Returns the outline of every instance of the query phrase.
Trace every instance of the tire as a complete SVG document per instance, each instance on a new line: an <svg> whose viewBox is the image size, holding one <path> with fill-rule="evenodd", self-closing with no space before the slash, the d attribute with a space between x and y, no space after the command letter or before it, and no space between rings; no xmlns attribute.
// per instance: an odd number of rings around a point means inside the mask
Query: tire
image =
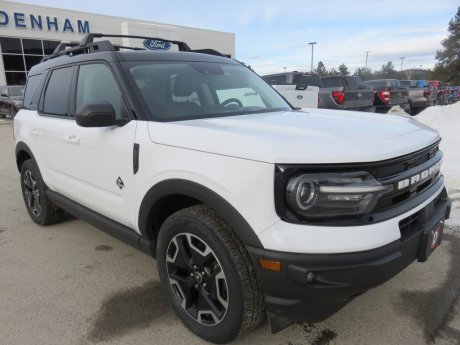
<svg viewBox="0 0 460 345"><path fill-rule="evenodd" d="M210 208L204 205L196 205L174 213L163 224L158 237L157 264L162 285L166 295L178 316L189 329L201 338L214 343L227 343L258 326L265 314L263 292L249 257L243 244L230 227Z"/></svg>
<svg viewBox="0 0 460 345"><path fill-rule="evenodd" d="M44 226L57 223L60 219L63 211L51 203L46 195L46 188L37 165L34 160L28 159L21 165L21 188L25 204L29 214L33 221L38 224Z"/></svg>
<svg viewBox="0 0 460 345"><path fill-rule="evenodd" d="M15 106L10 106L9 109L9 114L12 120L13 118L14 120L15 114L16 116L16 111L14 107Z"/></svg>

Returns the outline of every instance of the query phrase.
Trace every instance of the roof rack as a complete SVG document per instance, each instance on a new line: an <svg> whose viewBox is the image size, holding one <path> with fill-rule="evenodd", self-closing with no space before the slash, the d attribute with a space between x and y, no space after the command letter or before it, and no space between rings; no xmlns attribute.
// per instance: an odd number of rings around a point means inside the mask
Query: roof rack
<svg viewBox="0 0 460 345"><path fill-rule="evenodd" d="M132 47L111 44L111 42L107 40L99 41L94 42L94 38L101 38L105 37L116 38L126 38L145 39L158 40L174 44L178 46L179 51L200 53L224 57L231 57L213 49L204 49L192 50L185 42L173 40L143 36L94 33L87 33L80 42L60 43L56 48L51 55L43 58L41 62L65 55L74 55L97 52L98 51L119 51L120 49L143 50L147 50L146 48Z"/></svg>

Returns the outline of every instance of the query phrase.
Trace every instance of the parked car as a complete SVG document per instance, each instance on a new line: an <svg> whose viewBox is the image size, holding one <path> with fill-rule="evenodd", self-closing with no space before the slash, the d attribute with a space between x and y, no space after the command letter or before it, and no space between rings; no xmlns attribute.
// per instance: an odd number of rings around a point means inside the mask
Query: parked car
<svg viewBox="0 0 460 345"><path fill-rule="evenodd" d="M17 112L23 105L24 89L25 87L22 85L12 85L10 86L0 86L0 118L5 118L7 115L13 118Z"/></svg>
<svg viewBox="0 0 460 345"><path fill-rule="evenodd" d="M437 105L437 89L433 86L428 83L428 81L424 80L417 80L417 87L420 88L424 88L429 90L428 95L427 93L427 98L429 102L429 106L432 106Z"/></svg>
<svg viewBox="0 0 460 345"><path fill-rule="evenodd" d="M319 95L319 108L350 110L373 112L375 111L374 105L374 93L372 88L363 84L359 77L331 76L329 77L321 77L322 85Z"/></svg>
<svg viewBox="0 0 460 345"><path fill-rule="evenodd" d="M437 96L436 105L443 105L447 104L447 98L446 90L445 86L442 81L434 80L430 80L432 81L428 81L428 85L432 87L433 87L436 92Z"/></svg>
<svg viewBox="0 0 460 345"><path fill-rule="evenodd" d="M375 93L374 102L374 107L376 108L376 112L386 113L394 106L399 106L405 110L409 110L408 96L408 92L406 88L401 87L399 80L393 79L380 79L376 80L372 80L363 82L364 84L369 86L373 88Z"/></svg>
<svg viewBox="0 0 460 345"><path fill-rule="evenodd" d="M262 79L271 85L276 90L291 104L296 107L317 108L319 101L319 91L322 84L321 79L317 74L305 72L299 72L296 71L292 72L287 72L262 76Z"/></svg>
<svg viewBox="0 0 460 345"><path fill-rule="evenodd" d="M189 329L207 341L226 343L255 328L267 314L272 331L276 332L295 322L316 322L326 319L364 292L385 282L415 261L425 262L441 243L444 220L449 217L450 205L441 171L442 153L439 149L440 136L436 131L406 118L322 109L296 110L256 74L238 62L212 50L193 50L184 42L163 40L178 45L178 51L155 52L123 49L106 40L93 41L104 34L87 33L77 47L61 43L52 54L30 70L22 109L17 114L14 123L15 153L25 207L33 222L43 226L58 222L66 211L155 258L165 296L178 316ZM367 95L368 89L354 86L354 90ZM423 277L415 278L412 284L416 289ZM246 93L257 103L247 104ZM53 266L60 264L54 252ZM115 35L134 39L140 36Z"/></svg>
<svg viewBox="0 0 460 345"><path fill-rule="evenodd" d="M426 87L418 87L417 81L413 80L401 80L400 83L403 87L407 88L408 92L409 101L410 109L409 111L411 115L415 115L432 105L432 101L430 99L430 90Z"/></svg>

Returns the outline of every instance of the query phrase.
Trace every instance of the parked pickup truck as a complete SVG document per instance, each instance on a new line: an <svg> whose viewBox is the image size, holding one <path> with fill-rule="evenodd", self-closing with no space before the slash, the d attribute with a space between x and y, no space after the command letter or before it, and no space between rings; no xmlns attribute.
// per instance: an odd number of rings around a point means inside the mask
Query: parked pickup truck
<svg viewBox="0 0 460 345"><path fill-rule="evenodd" d="M439 105L443 105L447 104L447 99L446 88L443 82L442 81L434 80L430 80L432 81L428 81L428 85L434 89L436 93L437 97L436 104Z"/></svg>
<svg viewBox="0 0 460 345"><path fill-rule="evenodd" d="M362 82L366 85L373 87L375 95L374 100L374 106L377 112L382 113L386 113L394 106L399 106L405 110L409 109L408 97L408 93L407 89L401 86L399 80L393 79L379 79L377 80L373 80Z"/></svg>
<svg viewBox="0 0 460 345"><path fill-rule="evenodd" d="M293 72L288 72L261 76L268 83L290 103L295 107L318 108L319 96L319 91L322 84L321 79L317 74L300 72L295 71Z"/></svg>
<svg viewBox="0 0 460 345"><path fill-rule="evenodd" d="M319 108L351 110L374 112L374 93L372 88L363 84L359 77L332 76L330 77L322 77L322 88L320 89Z"/></svg>
<svg viewBox="0 0 460 345"><path fill-rule="evenodd" d="M418 87L417 81L413 80L401 80L400 84L408 90L410 110L409 111L411 115L415 115L433 104L430 98L430 90L425 87Z"/></svg>
<svg viewBox="0 0 460 345"><path fill-rule="evenodd" d="M428 81L424 80L417 80L417 87L420 88L425 88L429 90L429 93L427 94L427 98L430 103L430 107L431 106L437 105L437 89L433 86L428 83Z"/></svg>

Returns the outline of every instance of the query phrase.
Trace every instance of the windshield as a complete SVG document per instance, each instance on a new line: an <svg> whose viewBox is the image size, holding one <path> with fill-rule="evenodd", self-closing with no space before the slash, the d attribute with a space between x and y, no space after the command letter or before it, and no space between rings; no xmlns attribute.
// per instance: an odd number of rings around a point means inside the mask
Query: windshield
<svg viewBox="0 0 460 345"><path fill-rule="evenodd" d="M138 93L145 102L150 112L155 119L161 121L171 121L213 117L291 110L290 106L262 79L242 65L201 62L194 62L139 61L125 63L125 67L133 79Z"/></svg>
<svg viewBox="0 0 460 345"><path fill-rule="evenodd" d="M24 86L10 86L12 87L8 87L8 92L9 96L23 96L24 94Z"/></svg>

